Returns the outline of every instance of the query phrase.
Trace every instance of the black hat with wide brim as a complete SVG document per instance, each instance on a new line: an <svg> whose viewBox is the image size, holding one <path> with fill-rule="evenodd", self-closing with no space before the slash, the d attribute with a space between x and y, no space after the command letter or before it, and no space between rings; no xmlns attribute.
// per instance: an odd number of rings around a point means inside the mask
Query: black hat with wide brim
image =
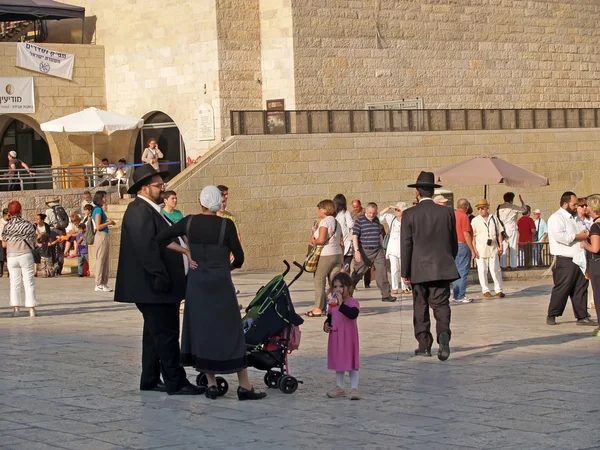
<svg viewBox="0 0 600 450"><path fill-rule="evenodd" d="M433 172L429 172L421 171L417 179L416 183L406 186L412 188L439 188L443 186L435 183L435 176Z"/></svg>
<svg viewBox="0 0 600 450"><path fill-rule="evenodd" d="M148 182L150 178L157 175L161 177L163 181L170 177L171 174L167 171L158 171L154 169L151 165L145 164L134 171L132 178L133 185L128 189L128 194L135 194Z"/></svg>

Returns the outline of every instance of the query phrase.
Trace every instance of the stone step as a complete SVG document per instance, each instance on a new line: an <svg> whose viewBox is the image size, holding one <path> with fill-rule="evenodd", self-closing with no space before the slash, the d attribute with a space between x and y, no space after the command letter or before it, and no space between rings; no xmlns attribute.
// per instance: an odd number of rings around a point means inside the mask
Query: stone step
<svg viewBox="0 0 600 450"><path fill-rule="evenodd" d="M124 213L126 210L128 206L128 204L111 204L107 205L106 210L107 213L120 212Z"/></svg>

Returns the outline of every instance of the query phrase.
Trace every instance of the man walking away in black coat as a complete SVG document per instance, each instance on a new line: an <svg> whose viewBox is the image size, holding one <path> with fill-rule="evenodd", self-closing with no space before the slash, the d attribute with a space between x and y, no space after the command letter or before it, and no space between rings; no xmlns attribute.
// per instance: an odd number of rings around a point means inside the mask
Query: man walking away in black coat
<svg viewBox="0 0 600 450"><path fill-rule="evenodd" d="M195 395L204 393L205 389L192 385L187 379L185 371L180 365L179 330L179 308L181 300L185 297L186 281L186 272L189 262L184 256L159 245L154 239L157 234L172 225L161 213L160 206L163 202L163 195L165 188L164 178L168 176L168 172L157 172L151 165L144 165L133 174L133 184L128 193L137 193L137 198L128 206L123 219L121 235L121 243L115 290L115 301L136 304L144 319L142 349L142 371L140 389L155 391L166 392L170 395ZM164 383L160 379L161 372Z"/></svg>
<svg viewBox="0 0 600 450"><path fill-rule="evenodd" d="M401 233L401 275L406 284L412 284L413 300L413 319L415 336L420 346L415 351L415 356L430 356L433 339L430 329L430 318L429 307L431 306L436 322L436 334L439 345L438 358L442 361L447 360L450 354L450 321L451 313L449 303L451 282L459 278L455 263L458 247L455 217L451 209L435 204L432 200L435 188L439 188L432 172L421 172L416 183L408 186L416 188L416 194L419 202L416 206L405 211L403 215Z"/></svg>

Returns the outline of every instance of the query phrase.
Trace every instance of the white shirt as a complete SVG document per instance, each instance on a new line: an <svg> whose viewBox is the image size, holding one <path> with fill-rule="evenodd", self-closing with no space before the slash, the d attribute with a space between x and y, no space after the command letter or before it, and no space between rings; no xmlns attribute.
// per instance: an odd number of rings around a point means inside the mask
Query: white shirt
<svg viewBox="0 0 600 450"><path fill-rule="evenodd" d="M138 195L138 198L142 199L152 206L155 211L162 217L169 226L172 226L172 224L162 213L162 209L160 205L158 205L151 200L141 195ZM188 259L186 255L182 255L183 257L185 274L187 275L189 270L189 263ZM179 245L184 248L187 248L187 246L181 237L178 237Z"/></svg>
<svg viewBox="0 0 600 450"><path fill-rule="evenodd" d="M341 228L344 242L344 247L343 254L348 255L350 251L352 244L352 229L354 225L354 221L349 211L348 210L344 211L340 211L336 216L338 223Z"/></svg>
<svg viewBox="0 0 600 450"><path fill-rule="evenodd" d="M342 230L337 221L333 216L327 216L321 220L317 229L314 234L316 240L319 236L319 232L321 227L327 228L327 240L322 249L321 256L328 256L342 254L342 249L340 245L340 242L342 234Z"/></svg>
<svg viewBox="0 0 600 450"><path fill-rule="evenodd" d="M581 230L574 217L568 212L561 207L548 219L548 237L551 255L568 257L572 258L582 252L582 248L580 246L580 242L575 240L575 237Z"/></svg>
<svg viewBox="0 0 600 450"><path fill-rule="evenodd" d="M487 220L480 215L473 218L471 222L475 239L475 247L481 258L492 258L498 255L498 237L502 230L502 226L494 215L488 215ZM488 238L492 240L492 245L487 245Z"/></svg>
<svg viewBox="0 0 600 450"><path fill-rule="evenodd" d="M386 213L379 217L380 221L385 221L388 225L390 230L389 237L388 245L386 251L386 256L389 260L389 255L394 256L397 258L401 258L401 221L397 219L396 215L391 213Z"/></svg>
<svg viewBox="0 0 600 450"><path fill-rule="evenodd" d="M498 214L499 218L503 223L506 231L513 231L517 229L517 221L518 213L523 213L527 212L527 208L524 206L520 207L508 202L499 205Z"/></svg>

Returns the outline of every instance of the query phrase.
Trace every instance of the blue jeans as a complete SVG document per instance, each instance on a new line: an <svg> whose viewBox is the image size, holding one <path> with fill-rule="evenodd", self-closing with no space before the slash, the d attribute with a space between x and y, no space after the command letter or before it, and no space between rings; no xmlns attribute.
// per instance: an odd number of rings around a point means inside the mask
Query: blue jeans
<svg viewBox="0 0 600 450"><path fill-rule="evenodd" d="M79 254L78 257L78 275L82 276L83 274L84 276L84 261L88 261L88 265L89 263L89 257L87 253L85 254Z"/></svg>
<svg viewBox="0 0 600 450"><path fill-rule="evenodd" d="M459 275L459 279L453 282L453 295L454 299L459 300L465 298L466 296L467 279L470 269L471 255L471 251L466 243L458 243L458 252L455 261Z"/></svg>

